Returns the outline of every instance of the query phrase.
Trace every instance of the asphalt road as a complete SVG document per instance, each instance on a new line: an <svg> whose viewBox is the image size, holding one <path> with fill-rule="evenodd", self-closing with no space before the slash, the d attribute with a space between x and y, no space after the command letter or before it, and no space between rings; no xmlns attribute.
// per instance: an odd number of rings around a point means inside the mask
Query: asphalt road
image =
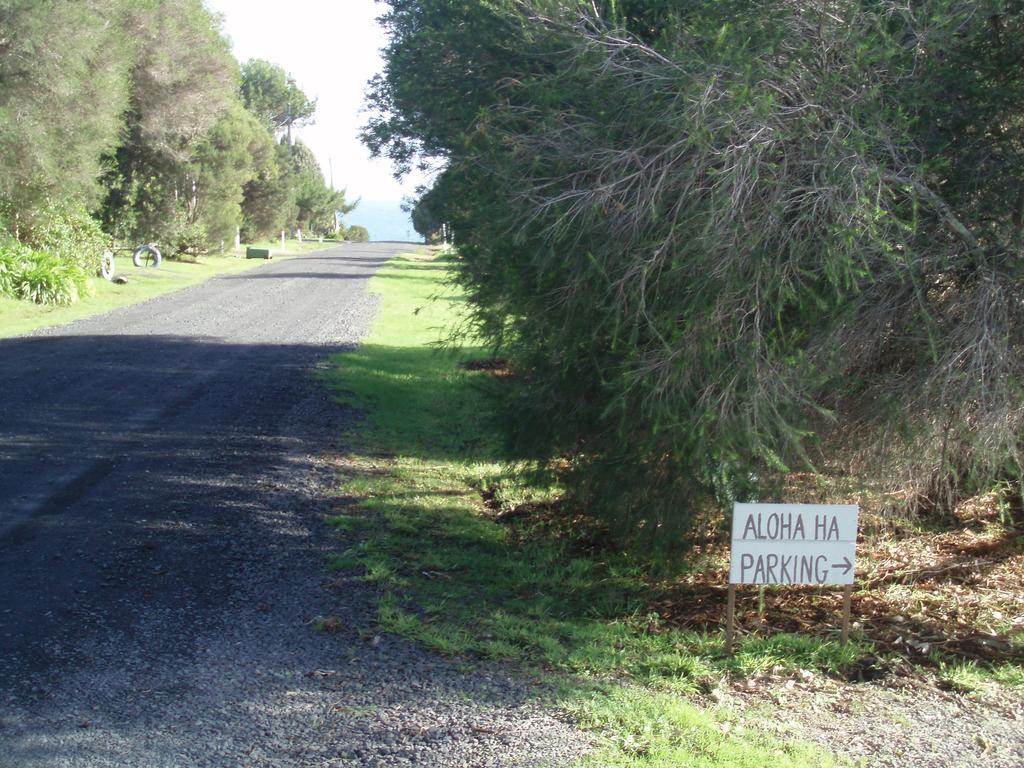
<svg viewBox="0 0 1024 768"><path fill-rule="evenodd" d="M534 705L534 692L503 672L454 666L397 640L375 636L365 586L328 581L322 562L335 543L323 524L334 482L329 457L352 414L332 402L313 374L327 355L357 342L373 316L374 298L366 293L366 280L401 244L351 245L267 265L38 335L0 342L0 766L518 765L560 760L579 751L582 741L573 731ZM313 629L317 615L339 615L346 630L332 637Z"/></svg>

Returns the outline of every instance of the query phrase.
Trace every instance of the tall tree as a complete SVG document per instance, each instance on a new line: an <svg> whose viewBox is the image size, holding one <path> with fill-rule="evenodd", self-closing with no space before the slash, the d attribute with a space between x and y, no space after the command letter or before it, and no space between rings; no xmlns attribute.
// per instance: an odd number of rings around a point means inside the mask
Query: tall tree
<svg viewBox="0 0 1024 768"><path fill-rule="evenodd" d="M194 192L187 205L187 223L201 226L208 239L214 243L231 241L242 222L242 206L245 189L274 158L274 140L266 128L237 101L221 118L198 144L186 175L195 183Z"/></svg>
<svg viewBox="0 0 1024 768"><path fill-rule="evenodd" d="M246 107L274 132L285 132L288 138L288 144L292 144L292 128L311 123L316 109L316 100L308 98L282 67L262 59L250 59L242 67L241 94Z"/></svg>
<svg viewBox="0 0 1024 768"><path fill-rule="evenodd" d="M569 478L578 500L633 535L654 532L669 542L707 499L774 495L788 472L831 461L857 467L920 509L948 508L960 495L1002 481L1024 482L1024 269L1024 5L996 0L923 0L914 3L705 1L389 0L387 66L369 93L375 113L364 134L367 145L406 167L426 155L442 156L449 166L422 204L422 220L454 223L460 276L480 331L507 350L532 386L515 419L525 448L541 459L574 452Z"/></svg>
<svg viewBox="0 0 1024 768"><path fill-rule="evenodd" d="M113 169L106 180L109 189L103 212L106 228L120 238L175 240L189 221L188 209L196 191L192 186L196 181L189 168L201 140L231 108L236 96L238 69L227 42L201 0L183 0L174 3L155 0L140 0L127 14L124 22L129 38L134 41L136 53L131 73L131 100L124 140L113 158Z"/></svg>
<svg viewBox="0 0 1024 768"><path fill-rule="evenodd" d="M349 213L356 205L346 203L344 192L334 190L327 186L319 165L310 149L298 140L292 149L290 172L294 180L296 211L294 225L302 230L320 234L332 231L336 225L336 213Z"/></svg>
<svg viewBox="0 0 1024 768"><path fill-rule="evenodd" d="M275 146L270 156L258 165L255 177L245 185L242 205L243 221L242 227L244 236L252 240L276 235L292 226L297 214L295 183L294 175L290 172L291 164L291 151L286 142L282 141Z"/></svg>
<svg viewBox="0 0 1024 768"><path fill-rule="evenodd" d="M101 198L101 158L117 146L129 92L127 74L131 58L121 23L124 3L117 0L91 0L87 2L64 2L60 0L0 0L0 198L8 215L28 216L44 197L94 204Z"/></svg>

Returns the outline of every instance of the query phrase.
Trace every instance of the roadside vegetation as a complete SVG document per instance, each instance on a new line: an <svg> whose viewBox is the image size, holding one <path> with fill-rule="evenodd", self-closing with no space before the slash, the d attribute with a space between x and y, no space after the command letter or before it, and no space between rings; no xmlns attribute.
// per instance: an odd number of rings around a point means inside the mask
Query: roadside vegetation
<svg viewBox="0 0 1024 768"><path fill-rule="evenodd" d="M361 413L362 421L347 437L352 451L344 457L333 524L344 544L328 563L331 570L361 577L376 588L378 629L403 636L437 652L462 659L512 663L539 676L557 707L595 735L597 747L580 765L681 766L826 766L845 762L769 729L756 713L792 690L866 693L865 683L879 691L904 690L916 701L951 695L994 702L1024 689L1024 653L1019 606L1024 598L1024 539L987 499L960 510L963 517L955 531L921 527L876 531L859 546L859 585L854 597L854 631L848 646L838 643L840 599L838 589L771 588L741 592L737 614L738 646L732 658L722 652L728 553L721 540L666 567L664 560L620 546L610 530L586 515L566 516L565 461L554 461L541 473L508 444L502 429L507 399L530 386L471 339L454 348L443 344L451 327L465 320L465 296L453 282L456 260L409 255L388 263L370 283L381 299L377 319L364 345L334 358L327 380L339 401Z"/></svg>
<svg viewBox="0 0 1024 768"><path fill-rule="evenodd" d="M371 88L366 143L401 166L442 159L444 170L416 206L413 217L421 234L455 233L457 283L465 289L469 331L528 386L509 394L507 428L519 455L541 469L557 458L565 462L566 521L583 515L608 528L620 545L672 557L715 542L734 501L857 500L865 513L893 530L956 525L959 504L990 494L1011 528L1024 526L1021 491L1024 474L1024 269L1024 14L1019 3L969 1L781 3L590 0L389 0L387 67Z"/></svg>
<svg viewBox="0 0 1024 768"><path fill-rule="evenodd" d="M445 336L483 364L452 376L459 395L445 408L473 425L474 391L488 392L487 458L463 479L476 496L441 493L418 501L419 523L403 527L405 496L372 494L366 502L400 537L368 541L350 551L388 591L380 615L383 623L436 649L529 661L573 674L620 675L644 685L696 691L754 673L788 686L785 669L895 685L932 701L938 689L990 701L1019 686L1024 662L1024 302L1024 12L1019 4L930 0L911 4L528 0L475 1L388 0L386 69L370 88L366 145L404 168L441 159L443 170L415 204L412 219L423 236L455 239L451 265L462 321ZM730 512L735 501L857 504L861 509L852 647L832 645L841 602L836 591L790 587L741 590L736 612L742 651L730 662L714 652L724 606ZM380 478L427 487L402 458ZM465 540L490 543L466 556ZM403 551L424 554L405 567ZM448 515L458 497L464 514Z"/></svg>
<svg viewBox="0 0 1024 768"><path fill-rule="evenodd" d="M240 228L243 241L278 237L281 232L344 237L348 228L339 228L338 217L356 207L327 184L313 154L294 133L314 117L316 106L281 67L261 59L238 64L216 18L200 0L100 0L86 5L55 0L0 0L0 191L0 296L36 304L67 306L94 293L104 248L156 243L169 260L191 260L230 248Z"/></svg>
<svg viewBox="0 0 1024 768"><path fill-rule="evenodd" d="M520 663L544 675L559 706L597 735L601 747L584 761L587 765L702 766L832 766L832 758L807 746L783 743L748 725L741 714L727 707L704 707L686 698L712 693L727 677L814 670L814 674L844 675L871 647L859 641L842 648L835 637L746 636L732 659L725 658L718 628L698 632L673 628L662 621L653 606L660 587L649 562L616 549L605 549L580 530L557 532L545 527L546 511L556 504L562 491L555 477L522 476L499 431L500 409L494 399L523 384L505 376L500 364L482 360L486 348L470 344L451 351L438 348L443 328L458 320L463 296L449 284L454 265L450 259L407 256L391 262L370 283L382 300L371 335L358 349L336 357L328 380L339 400L363 412L366 421L348 437L356 445L344 463L339 513L330 520L349 545L331 560L331 569L358 573L379 589L378 626L448 655Z"/></svg>

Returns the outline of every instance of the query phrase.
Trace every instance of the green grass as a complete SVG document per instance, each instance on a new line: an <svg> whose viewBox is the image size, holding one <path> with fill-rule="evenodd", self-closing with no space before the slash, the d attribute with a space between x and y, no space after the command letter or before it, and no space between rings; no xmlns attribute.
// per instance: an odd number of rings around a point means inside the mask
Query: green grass
<svg viewBox="0 0 1024 768"><path fill-rule="evenodd" d="M206 256L195 262L164 260L159 268L136 268L132 266L130 253L118 253L117 274L126 276L130 282L126 285L118 285L97 277L89 277L90 295L69 306L48 306L15 299L0 295L0 339L20 335L44 327L60 325L101 314L117 308L130 305L204 281L217 275L245 270L267 262L260 260L248 260L231 256ZM296 242L290 241L285 252L280 252L279 244L268 244L275 252L275 256L289 256L335 246L337 243ZM265 243L256 246L268 247Z"/></svg>
<svg viewBox="0 0 1024 768"><path fill-rule="evenodd" d="M960 660L939 663L938 677L950 689L963 694L990 693L996 691L997 687L1017 688L1024 687L1024 669L1019 664L1005 663L992 665Z"/></svg>
<svg viewBox="0 0 1024 768"><path fill-rule="evenodd" d="M504 502L548 502L558 489L530 482L509 468L511 460L494 430L494 389L502 386L489 374L464 370L462 362L487 356L481 347L440 352L434 344L458 311L459 299L445 284L447 263L405 256L388 264L370 284L382 296L379 314L366 345L336 358L328 380L340 400L368 414L363 430L349 437L359 448L349 457L344 488L354 501L333 522L352 545L332 558L331 568L356 571L379 588L378 622L382 628L449 655L520 662L559 681L559 704L598 736L600 748L583 763L596 766L772 766L835 765L833 758L804 746L786 744L742 723L736 713L723 709L705 710L689 702L687 694L712 687L725 675L781 668L843 671L864 649L793 636L743 640L734 658L725 658L720 634L701 634L666 628L645 608L655 590L643 565L620 553L589 557L573 554L567 543L502 524L484 514L480 490L495 489Z"/></svg>
<svg viewBox="0 0 1024 768"><path fill-rule="evenodd" d="M590 694L582 702L579 690L567 706L579 724L604 735L598 748L580 762L580 768L610 768L614 766L658 766L662 768L710 768L718 766L732 768L825 767L839 764L835 759L810 746L798 743L786 743L744 723L738 713L727 708L701 709L674 695L628 684L591 686Z"/></svg>

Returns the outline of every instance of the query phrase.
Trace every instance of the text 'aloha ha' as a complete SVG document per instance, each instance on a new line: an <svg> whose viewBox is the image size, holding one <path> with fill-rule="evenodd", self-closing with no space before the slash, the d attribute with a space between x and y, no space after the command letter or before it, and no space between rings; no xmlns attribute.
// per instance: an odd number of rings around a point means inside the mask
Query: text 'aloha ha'
<svg viewBox="0 0 1024 768"><path fill-rule="evenodd" d="M840 541L840 530L838 516L829 514L819 514L805 520L805 516L789 512L777 512L765 513L759 512L748 515L743 527L741 538L745 540L785 541L799 540L820 541Z"/></svg>

